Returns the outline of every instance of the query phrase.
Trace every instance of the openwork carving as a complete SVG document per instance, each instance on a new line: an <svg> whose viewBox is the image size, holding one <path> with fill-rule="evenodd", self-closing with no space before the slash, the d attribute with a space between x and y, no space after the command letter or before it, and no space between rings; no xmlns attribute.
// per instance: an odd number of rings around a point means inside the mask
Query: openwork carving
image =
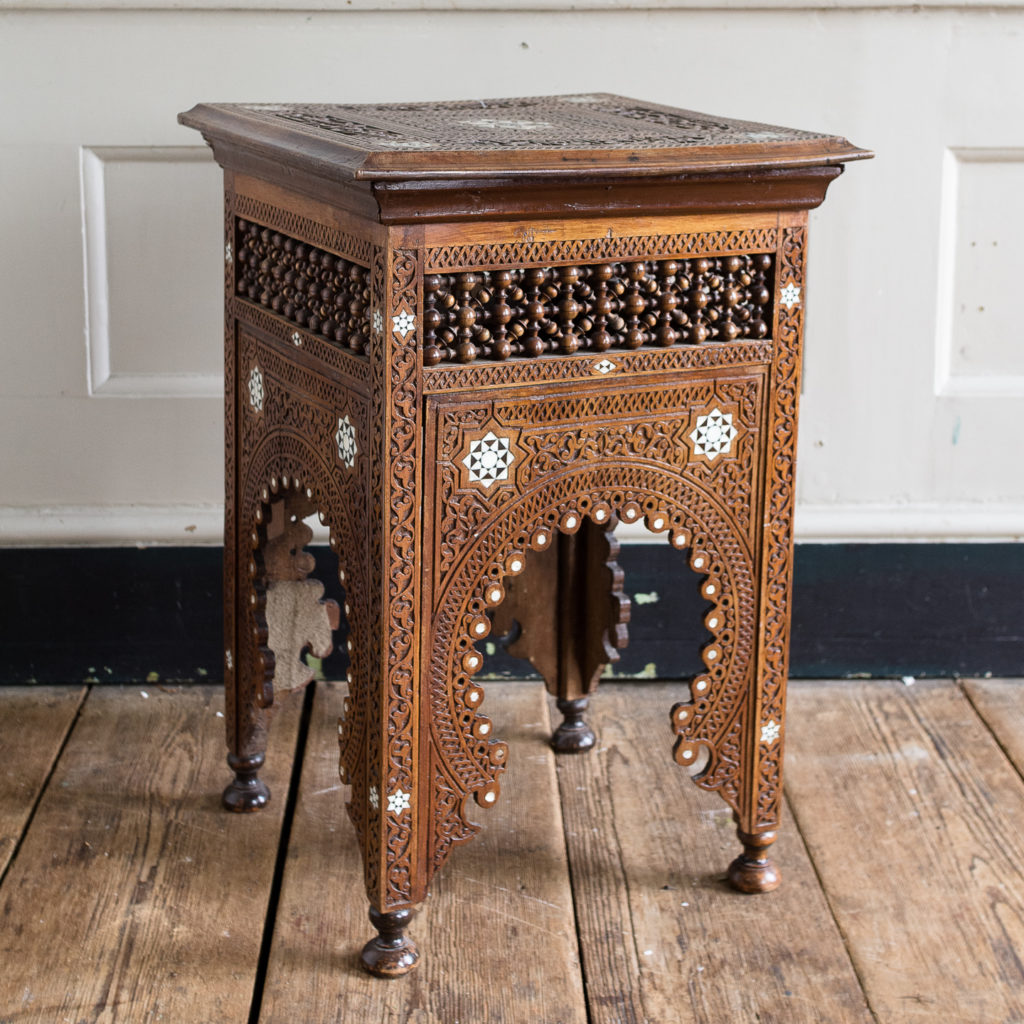
<svg viewBox="0 0 1024 1024"><path fill-rule="evenodd" d="M424 361L428 366L444 361L469 363L480 357L502 361L515 356L535 357L551 352L604 351L611 349L764 339L769 333L772 255L762 254L676 260L640 261L429 275L424 282Z"/></svg>
<svg viewBox="0 0 1024 1024"><path fill-rule="evenodd" d="M648 525L657 520L675 548L691 546L691 565L705 576L702 586L709 599L717 602L708 622L714 639L703 651L708 671L692 709L687 742L707 745L713 753L699 784L720 791L733 808L738 807L739 745L735 742L751 672L756 619L751 553L736 538L729 521L706 496L673 472L637 465L624 472L608 465L592 469L579 468L531 491L487 520L482 530L461 548L458 565L442 591L434 618L430 668L432 747L435 759L435 803L430 850L432 870L444 861L452 844L468 839L479 827L464 816L463 802L469 794L484 806L494 803L507 756L505 745L489 740L490 722L477 713L484 694L471 678L483 663L472 646L487 634L488 589L514 573L528 551L550 547L552 535L566 519L619 513L624 519L644 517Z"/></svg>
<svg viewBox="0 0 1024 1024"><path fill-rule="evenodd" d="M268 309L292 323L356 353L365 352L369 337L369 272L367 268L280 232L238 218L236 237L236 290L239 296Z"/></svg>

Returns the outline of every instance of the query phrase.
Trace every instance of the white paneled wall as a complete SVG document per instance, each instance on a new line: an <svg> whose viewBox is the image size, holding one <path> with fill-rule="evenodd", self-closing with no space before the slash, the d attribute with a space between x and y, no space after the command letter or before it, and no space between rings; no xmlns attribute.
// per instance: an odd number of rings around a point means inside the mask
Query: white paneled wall
<svg viewBox="0 0 1024 1024"><path fill-rule="evenodd" d="M666 1L635 5L592 0L587 11L549 0L444 3L355 0L336 12L286 0L231 0L235 9L167 10L167 0L67 4L48 0L0 0L0 480L0 543L187 543L219 540L221 480L219 380L221 222L218 171L195 134L175 124L175 114L199 101L396 101L604 90L731 116L839 133L877 152L876 161L851 166L812 220L806 375L800 445L798 536L803 539L1003 538L1024 535L1024 461L1021 457L1024 369L1018 290L1024 265L1024 9L960 5L873 9L855 0L845 7L773 9L771 0L711 11Z"/></svg>

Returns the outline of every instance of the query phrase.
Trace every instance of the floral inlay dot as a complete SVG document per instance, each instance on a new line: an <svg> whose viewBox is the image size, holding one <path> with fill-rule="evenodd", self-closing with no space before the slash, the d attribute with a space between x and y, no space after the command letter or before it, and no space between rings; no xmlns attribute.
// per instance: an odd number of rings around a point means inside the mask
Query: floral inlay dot
<svg viewBox="0 0 1024 1024"><path fill-rule="evenodd" d="M368 795L369 803L374 810L378 810L380 803L379 792L376 785L371 785L369 788Z"/></svg>
<svg viewBox="0 0 1024 1024"><path fill-rule="evenodd" d="M761 727L761 742L765 744L773 744L779 737L781 728L779 723L773 719Z"/></svg>
<svg viewBox="0 0 1024 1024"><path fill-rule="evenodd" d="M388 796L388 805L387 810L391 813L398 814L406 810L410 807L410 800L411 794L400 789Z"/></svg>
<svg viewBox="0 0 1024 1024"><path fill-rule="evenodd" d="M415 317L407 311L403 311L393 316L394 331L399 334L404 339L415 329Z"/></svg>
<svg viewBox="0 0 1024 1024"><path fill-rule="evenodd" d="M791 281L780 291L780 302L789 310L800 301L800 287Z"/></svg>

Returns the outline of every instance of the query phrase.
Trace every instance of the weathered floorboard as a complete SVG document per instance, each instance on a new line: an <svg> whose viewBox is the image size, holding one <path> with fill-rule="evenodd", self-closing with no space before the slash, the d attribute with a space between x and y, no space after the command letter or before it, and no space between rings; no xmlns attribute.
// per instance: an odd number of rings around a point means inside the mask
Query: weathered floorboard
<svg viewBox="0 0 1024 1024"><path fill-rule="evenodd" d="M231 815L220 808L219 787L230 778L224 765L222 698L208 686L165 692L153 687L145 698L139 688L97 687L91 691L0 894L0 1022L48 1024L190 1022L243 1024L247 1021L295 741L298 705L283 709L272 729L266 776L277 798L259 815Z"/></svg>
<svg viewBox="0 0 1024 1024"><path fill-rule="evenodd" d="M12 687L0 689L0 878L15 848L85 695L86 687Z"/></svg>
<svg viewBox="0 0 1024 1024"><path fill-rule="evenodd" d="M953 682L923 682L911 687L873 682L861 684L798 684L792 687L787 722L788 736L787 787L791 803L873 1010L881 1022L942 1021L946 1024L1022 1021L1024 1012L1024 784Z"/></svg>
<svg viewBox="0 0 1024 1024"><path fill-rule="evenodd" d="M968 679L961 683L970 700L1020 773L1024 774L1024 679Z"/></svg>
<svg viewBox="0 0 1024 1024"><path fill-rule="evenodd" d="M786 821L772 853L783 873L783 886L774 893L749 897L733 892L724 881L726 867L739 851L731 813L719 796L700 791L672 759L668 709L686 693L685 686L602 684L592 701L590 719L598 734L598 747L590 754L559 759L558 768L588 1000L593 1024L772 1022L778 1024L870 1022L871 1016L797 830Z"/></svg>
<svg viewBox="0 0 1024 1024"><path fill-rule="evenodd" d="M417 970L397 981L369 978L358 965L358 950L374 932L367 919L360 858L338 775L337 721L343 688L320 684L317 692L265 990L261 1024L292 1024L299 1019L325 1024L360 1021L420 1024L485 1021L489 1024L582 1024L586 1020L553 759L545 741L550 729L543 690L539 684L487 685L487 709L500 736L510 742L510 766L502 781L502 795L497 807L478 813L484 829L469 845L455 851L409 931L423 955Z"/></svg>

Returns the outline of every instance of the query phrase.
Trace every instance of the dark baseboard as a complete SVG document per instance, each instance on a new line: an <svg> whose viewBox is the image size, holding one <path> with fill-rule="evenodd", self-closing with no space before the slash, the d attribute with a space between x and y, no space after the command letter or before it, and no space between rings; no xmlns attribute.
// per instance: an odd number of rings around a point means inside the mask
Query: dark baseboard
<svg viewBox="0 0 1024 1024"><path fill-rule="evenodd" d="M986 675L1024 676L1024 544L798 544L795 560L791 676L801 678ZM211 681L221 677L220 548L0 549L0 684ZM686 678L698 671L704 604L687 569L681 570L662 545L626 545L620 557L633 607L630 642L613 674L633 678ZM524 676L529 667L492 645L485 675ZM328 549L317 548L318 575L336 599L340 594ZM323 666L328 678L342 675L346 664L343 622L335 653Z"/></svg>

